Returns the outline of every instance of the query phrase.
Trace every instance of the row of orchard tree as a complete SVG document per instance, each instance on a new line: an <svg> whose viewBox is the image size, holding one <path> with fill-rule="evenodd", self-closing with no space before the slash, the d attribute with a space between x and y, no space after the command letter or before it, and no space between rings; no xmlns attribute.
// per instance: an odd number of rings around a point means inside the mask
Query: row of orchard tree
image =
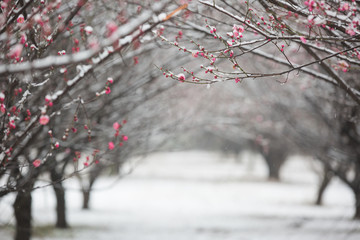
<svg viewBox="0 0 360 240"><path fill-rule="evenodd" d="M168 7L170 1L133 3L124 1L90 1L84 0L58 1L1 1L1 83L1 150L0 159L1 163L0 176L1 180L0 197L15 193L14 210L16 225L15 239L23 240L31 238L31 192L40 187L53 186L57 202L57 227L67 228L65 192L61 182L71 177L80 176L86 169L93 169L87 184L83 183L84 203L86 208L90 190L97 176L107 167L119 167L127 154L142 151L141 147L147 136L148 122L134 120L127 122L127 116L139 106L172 86L172 82L163 82L155 85L157 71L152 69L150 60L154 55L155 42L151 33L161 21L157 16ZM37 184L39 176L49 175L50 184ZM144 55L148 56L148 62L139 58ZM131 127L125 134L128 123Z"/></svg>
<svg viewBox="0 0 360 240"><path fill-rule="evenodd" d="M175 38L165 34L159 38L194 60L189 64L183 65L176 69L165 66L160 68L166 76L180 82L211 85L219 82L232 81L241 87L229 89L228 93L237 95L237 101L228 99L225 105L217 100L207 103L211 109L215 106L224 108L215 124L237 126L238 132L223 127L220 134L236 141L250 138L258 145L268 164L270 177L278 177L280 167L289 154L302 154L312 156L322 163L326 172L320 190L318 202L321 202L321 194L330 179L330 175L336 175L353 191L355 200L355 218L360 218L360 126L359 122L360 82L357 77L360 61L359 42L359 3L355 1L255 1L233 1L201 0L189 5L193 14L187 21L181 21L184 27Z"/></svg>
<svg viewBox="0 0 360 240"><path fill-rule="evenodd" d="M201 126L242 146L255 145L267 160L271 177L277 177L281 165L289 154L310 154L324 165L324 169L344 181L355 192L355 218L360 218L360 132L359 121L360 83L356 76L360 62L359 43L359 7L357 1L258 1L254 2L225 0L178 1L72 0L5 1L1 2L0 29L1 64L0 69L1 139L0 198L9 194L16 194L14 209L17 240L26 240L31 238L31 192L40 187L53 187L57 201L57 227L67 228L65 192L61 182L77 175L81 180L84 197L84 207L88 207L92 187L101 173L110 168L118 169L128 157L154 150L173 134ZM38 184L39 176L50 177L50 184ZM220 95L214 88L222 88Z"/></svg>

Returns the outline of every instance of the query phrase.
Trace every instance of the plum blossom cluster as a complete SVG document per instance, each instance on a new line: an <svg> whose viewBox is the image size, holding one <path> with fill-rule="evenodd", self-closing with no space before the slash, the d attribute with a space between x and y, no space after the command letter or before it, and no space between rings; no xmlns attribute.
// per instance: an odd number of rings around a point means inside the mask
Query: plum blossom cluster
<svg viewBox="0 0 360 240"><path fill-rule="evenodd" d="M216 17L221 14L232 20L222 23L205 19L206 34L214 40L207 38L196 40L192 38L186 41L196 47L190 47L185 42L187 35L192 36L189 29L181 32L181 39L178 34L174 41L170 41L164 34L158 37L176 48L181 52L190 54L199 63L197 70L193 63L192 70L182 66L183 73L175 73L171 70L159 67L165 77L182 82L208 84L224 81L232 80L238 83L245 79L274 78L280 82L287 82L289 74L294 71L304 72L322 80L339 86L350 93L353 98L360 102L360 93L350 86L346 88L343 80L330 73L331 77L321 74L317 71L319 63L327 72L331 69L345 73L350 72L354 65L360 66L359 42L356 38L359 33L359 10L357 1L319 1L314 0L285 5L276 0L270 4L266 1L262 1L257 5L245 1L236 13L233 8L226 8L210 1L200 1L203 5L216 12ZM249 69L248 65L243 63L247 55L255 55L274 62L288 68L280 71L273 69L269 72L255 72ZM205 29L198 26L195 30L204 34ZM303 57L299 60L293 56L298 55ZM278 7L271 11L274 4Z"/></svg>
<svg viewBox="0 0 360 240"><path fill-rule="evenodd" d="M94 149L90 155L89 154L85 154L79 151L74 151L74 155L73 160L74 163L82 162L84 167L84 168L88 167L93 164L98 164L100 161L101 156L100 151L99 149Z"/></svg>
<svg viewBox="0 0 360 240"><path fill-rule="evenodd" d="M52 21L52 13L60 8L62 4L61 0L52 1L45 4L45 1L40 1L40 4L32 7L31 14L22 12L16 14L19 10L17 4L19 2L6 0L1 2L2 15L0 13L0 31L2 34L11 22L16 19L16 25L14 25L12 30L7 37L11 38L13 33L18 33L17 42L16 44L11 44L8 50L7 58L15 63L22 62L26 59L31 56L33 51L39 50L39 45L35 44L28 36L32 29L39 33L39 39L44 42L40 45L46 46L52 43L52 36L54 29ZM59 22L58 26L62 26L63 22ZM11 16L12 18L7 19L7 16ZM27 54L23 54L25 50Z"/></svg>
<svg viewBox="0 0 360 240"><path fill-rule="evenodd" d="M124 142L128 141L128 136L123 134L121 135L120 136L120 131L123 126L127 123L127 120L123 120L121 125L117 122L113 123L113 128L115 131L114 136L114 140L109 142L108 143L108 149L110 150L114 150L117 144L120 147L122 147L124 143Z"/></svg>
<svg viewBox="0 0 360 240"><path fill-rule="evenodd" d="M109 77L109 79L108 77L104 88L103 91L99 92L96 92L96 96L98 97L105 94L108 95L112 92L111 91L110 85L113 84L114 81L113 78Z"/></svg>
<svg viewBox="0 0 360 240"><path fill-rule="evenodd" d="M175 74L171 70L167 69L159 68L163 73L166 78L171 78L180 82L186 82L200 84L207 84L222 81L233 80L237 83L241 81L241 77L234 74L232 76L224 75L222 71L220 71L217 65L217 62L227 59L232 63L234 69L238 70L239 75L246 74L238 63L234 54L234 49L242 43L243 33L245 33L245 26L233 24L232 32L229 32L224 36L218 32L215 26L208 24L206 19L206 27L215 40L219 41L224 46L222 49L212 50L207 50L204 46L190 39L190 43L195 47L192 49L182 46L176 41L171 41L164 36L159 36L162 40L175 47L181 52L188 53L194 58L204 60L207 65L199 64L200 72L195 74L194 70L190 70L184 67L182 67L184 73ZM175 40L179 40L178 36ZM181 36L183 36L182 32Z"/></svg>
<svg viewBox="0 0 360 240"><path fill-rule="evenodd" d="M21 87L13 89L11 93L4 91L0 91L0 116L3 120L2 128L7 140L12 138L12 133L15 134L18 129L18 123L21 123L23 119L26 122L30 121L31 117L31 113L30 109L24 109L24 103L31 93L27 89L24 93ZM17 100L18 102L13 103L12 100Z"/></svg>
<svg viewBox="0 0 360 240"><path fill-rule="evenodd" d="M62 0L40 1L15 1L5 0L1 3L0 24L0 35L3 40L1 46L4 54L1 55L2 69L1 75L4 79L0 93L0 117L2 117L1 133L3 138L0 147L2 152L8 151L8 158L4 157L0 159L3 166L8 162L13 151L17 147L22 147L21 142L34 132L45 131L50 128L57 129L52 133L50 147L63 146L65 141L69 142L69 136L79 137L85 132L90 143L94 124L88 115L86 108L101 95L109 95L112 91L113 78L107 78L103 87L97 94L95 89L90 91L84 79L97 78L93 70L102 65L115 53L113 43L118 43L117 53L127 46L132 45L134 51L141 47L141 36L156 26L151 13L153 6L148 3L135 8L139 15L133 18L139 18L127 27L130 16L126 7L115 19L100 19L104 26L97 25L92 21L87 21L85 15L79 14L84 9L95 16L94 6L98 5L97 1L78 0L65 4ZM168 4L164 3L155 7L161 12ZM62 115L70 114L75 110L70 120ZM136 55L133 63L138 65L139 59ZM127 136L122 136L122 142L127 141ZM14 74L8 73L8 69L14 70ZM59 81L59 76L63 76L64 81ZM101 40L106 40L106 44L100 44ZM85 82L81 87L79 82ZM120 27L125 31L119 32ZM133 10L130 6L129 13Z"/></svg>
<svg viewBox="0 0 360 240"><path fill-rule="evenodd" d="M333 31L337 28L341 27L345 29L345 33L351 36L353 36L358 33L359 20L358 9L357 5L355 1L350 2L344 1L338 1L338 5L334 5L326 2L327 1L305 1L304 3L308 8L309 12L311 12L307 18L308 23L310 28L319 27Z"/></svg>
<svg viewBox="0 0 360 240"><path fill-rule="evenodd" d="M130 84L118 90L113 87L114 79L108 76L117 72L116 68L123 66L123 62L113 60L123 55L126 59L133 59L136 65L144 52L140 38L156 27L159 22L155 16L160 12L167 12L167 6L171 5L170 1L143 1L127 5L125 1L107 1L75 0L64 1L60 0L28 0L20 1L2 0L0 4L0 46L2 54L0 54L0 116L2 120L0 126L0 181L4 184L0 188L0 197L10 193L18 193L14 206L17 232L16 239L31 239L31 211L24 211L24 206L18 202L27 202L26 210L31 210L31 202L27 200L33 189L55 185L55 191L62 188L62 181L75 175L91 166L101 162L97 167L87 171L101 171L107 167L109 162L118 162L117 158L111 158L114 152L130 139L122 130L121 124L114 124L115 130L114 138L109 137L104 129L109 118L104 113L103 108L116 97L123 97L119 92L128 90ZM39 176L49 175L51 179L48 183L37 183ZM118 117L118 111L110 111L111 118ZM109 150L109 145L110 140L114 145L113 151ZM126 115L127 107L119 109ZM121 73L131 71L121 67ZM16 212L27 212L24 216ZM17 235L25 229L27 233Z"/></svg>

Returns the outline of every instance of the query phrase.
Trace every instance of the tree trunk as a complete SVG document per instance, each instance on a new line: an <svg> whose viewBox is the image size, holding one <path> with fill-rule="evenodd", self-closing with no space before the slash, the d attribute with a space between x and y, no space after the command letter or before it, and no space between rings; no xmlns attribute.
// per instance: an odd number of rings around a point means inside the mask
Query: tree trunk
<svg viewBox="0 0 360 240"><path fill-rule="evenodd" d="M95 182L102 171L103 169L100 164L100 166L94 170L90 173L89 183L87 187L83 186L82 188L83 200L83 204L82 209L89 209L90 207L89 203L90 201L91 194L92 188Z"/></svg>
<svg viewBox="0 0 360 240"><path fill-rule="evenodd" d="M53 187L55 193L57 205L56 206L56 212L57 216L56 225L57 228L64 228L62 229L68 228L68 226L66 218L66 207L65 194L65 190L62 184L61 177L63 176L54 169L52 169L51 172L51 178L53 182L54 182Z"/></svg>
<svg viewBox="0 0 360 240"><path fill-rule="evenodd" d="M324 170L324 175L320 186L318 190L317 197L315 204L318 205L322 205L323 193L324 195L325 190L330 182L333 176L333 174L328 170L330 169L326 168Z"/></svg>
<svg viewBox="0 0 360 240"><path fill-rule="evenodd" d="M355 212L354 219L360 220L360 192L355 192Z"/></svg>
<svg viewBox="0 0 360 240"><path fill-rule="evenodd" d="M278 165L267 161L268 165L268 179L272 181L280 181L280 171L281 165Z"/></svg>
<svg viewBox="0 0 360 240"><path fill-rule="evenodd" d="M59 183L54 185L54 188L55 193L56 197L57 204L56 209L57 216L56 227L59 228L68 228L68 226L66 218L66 206L65 195L65 191L61 183ZM55 186L55 185L59 185L57 186Z"/></svg>
<svg viewBox="0 0 360 240"><path fill-rule="evenodd" d="M274 181L279 181L280 179L280 171L282 166L286 159L287 155L287 153L282 150L276 149L271 149L271 147L268 153L269 154L263 154L264 157L268 167L268 179Z"/></svg>
<svg viewBox="0 0 360 240"><path fill-rule="evenodd" d="M89 208L90 195L91 189L84 189L82 190L83 196L83 204L82 209L84 209L88 210Z"/></svg>
<svg viewBox="0 0 360 240"><path fill-rule="evenodd" d="M32 201L31 192L29 191L19 191L17 194L16 199L13 205L16 222L16 227L15 240L30 240L31 236L31 207Z"/></svg>

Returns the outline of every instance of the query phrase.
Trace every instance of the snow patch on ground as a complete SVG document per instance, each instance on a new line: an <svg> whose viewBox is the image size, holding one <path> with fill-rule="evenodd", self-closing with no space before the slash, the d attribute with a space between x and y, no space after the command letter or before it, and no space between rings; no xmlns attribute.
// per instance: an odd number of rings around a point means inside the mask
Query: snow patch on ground
<svg viewBox="0 0 360 240"><path fill-rule="evenodd" d="M156 153L144 158L135 158L130 161L128 167L137 166L132 174L120 181L116 178L103 178L96 183L91 202L91 210L87 211L80 210L82 199L76 179L66 180L69 224L73 227L69 230L51 230L47 235L43 228L55 222L54 199L52 189L46 188L35 191L33 195L35 235L33 239L66 240L72 239L103 240L117 239L132 240L189 240L233 239L252 240L262 239L291 240L317 240L321 239L332 240L353 240L360 238L360 222L351 220L353 212L353 197L351 191L338 180L334 180L325 193L324 206L320 207L314 206L318 177L313 171L319 167L308 159L297 157L291 158L282 171L283 182L266 182L266 169L260 157L249 153L244 153L237 157L206 152L192 151L188 152ZM0 201L1 221L2 226L7 220L10 227L0 228L1 239L10 239L13 233L11 216L13 196L8 196Z"/></svg>

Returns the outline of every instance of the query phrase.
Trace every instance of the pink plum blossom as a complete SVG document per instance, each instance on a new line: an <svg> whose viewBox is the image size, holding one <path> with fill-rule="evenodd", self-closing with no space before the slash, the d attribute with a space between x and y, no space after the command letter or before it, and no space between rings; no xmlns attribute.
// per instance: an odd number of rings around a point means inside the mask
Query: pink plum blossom
<svg viewBox="0 0 360 240"><path fill-rule="evenodd" d="M109 142L108 144L108 148L109 150L113 150L114 148L115 147L113 142Z"/></svg>
<svg viewBox="0 0 360 240"><path fill-rule="evenodd" d="M19 58L21 54L23 49L23 45L21 44L17 44L12 48L10 49L9 56L10 58L19 59Z"/></svg>
<svg viewBox="0 0 360 240"><path fill-rule="evenodd" d="M116 131L117 130L119 129L121 125L117 122L116 121L113 125L113 127Z"/></svg>
<svg viewBox="0 0 360 240"><path fill-rule="evenodd" d="M5 94L1 92L0 93L0 101L1 103L4 102L5 98Z"/></svg>
<svg viewBox="0 0 360 240"><path fill-rule="evenodd" d="M22 14L20 14L17 19L18 24L19 23L23 23L24 21L24 15Z"/></svg>
<svg viewBox="0 0 360 240"><path fill-rule="evenodd" d="M49 124L48 123L50 119L48 115L43 115L39 118L39 122L42 126L43 125Z"/></svg>
<svg viewBox="0 0 360 240"><path fill-rule="evenodd" d="M346 33L350 35L350 36L354 36L356 34L354 30L351 28L347 28L346 31Z"/></svg>
<svg viewBox="0 0 360 240"><path fill-rule="evenodd" d="M185 82L183 81L185 81L185 75L181 73L182 74L178 74L177 76L179 81Z"/></svg>
<svg viewBox="0 0 360 240"><path fill-rule="evenodd" d="M32 163L35 168L39 167L41 164L41 160L39 159L37 159L32 162Z"/></svg>
<svg viewBox="0 0 360 240"><path fill-rule="evenodd" d="M22 34L20 39L20 43L23 44L25 43L27 39L25 34Z"/></svg>
<svg viewBox="0 0 360 240"><path fill-rule="evenodd" d="M339 66L343 72L347 72L349 67L351 66L345 61L344 60L340 60L338 63Z"/></svg>
<svg viewBox="0 0 360 240"><path fill-rule="evenodd" d="M308 42L307 41L305 37L304 36L300 36L300 40L304 43Z"/></svg>
<svg viewBox="0 0 360 240"><path fill-rule="evenodd" d="M112 22L108 22L106 26L107 30L107 36L109 37L113 35L113 34L118 28L117 24L115 22L111 21Z"/></svg>
<svg viewBox="0 0 360 240"><path fill-rule="evenodd" d="M106 87L105 92L106 94L110 94L111 92L111 91L110 87Z"/></svg>

